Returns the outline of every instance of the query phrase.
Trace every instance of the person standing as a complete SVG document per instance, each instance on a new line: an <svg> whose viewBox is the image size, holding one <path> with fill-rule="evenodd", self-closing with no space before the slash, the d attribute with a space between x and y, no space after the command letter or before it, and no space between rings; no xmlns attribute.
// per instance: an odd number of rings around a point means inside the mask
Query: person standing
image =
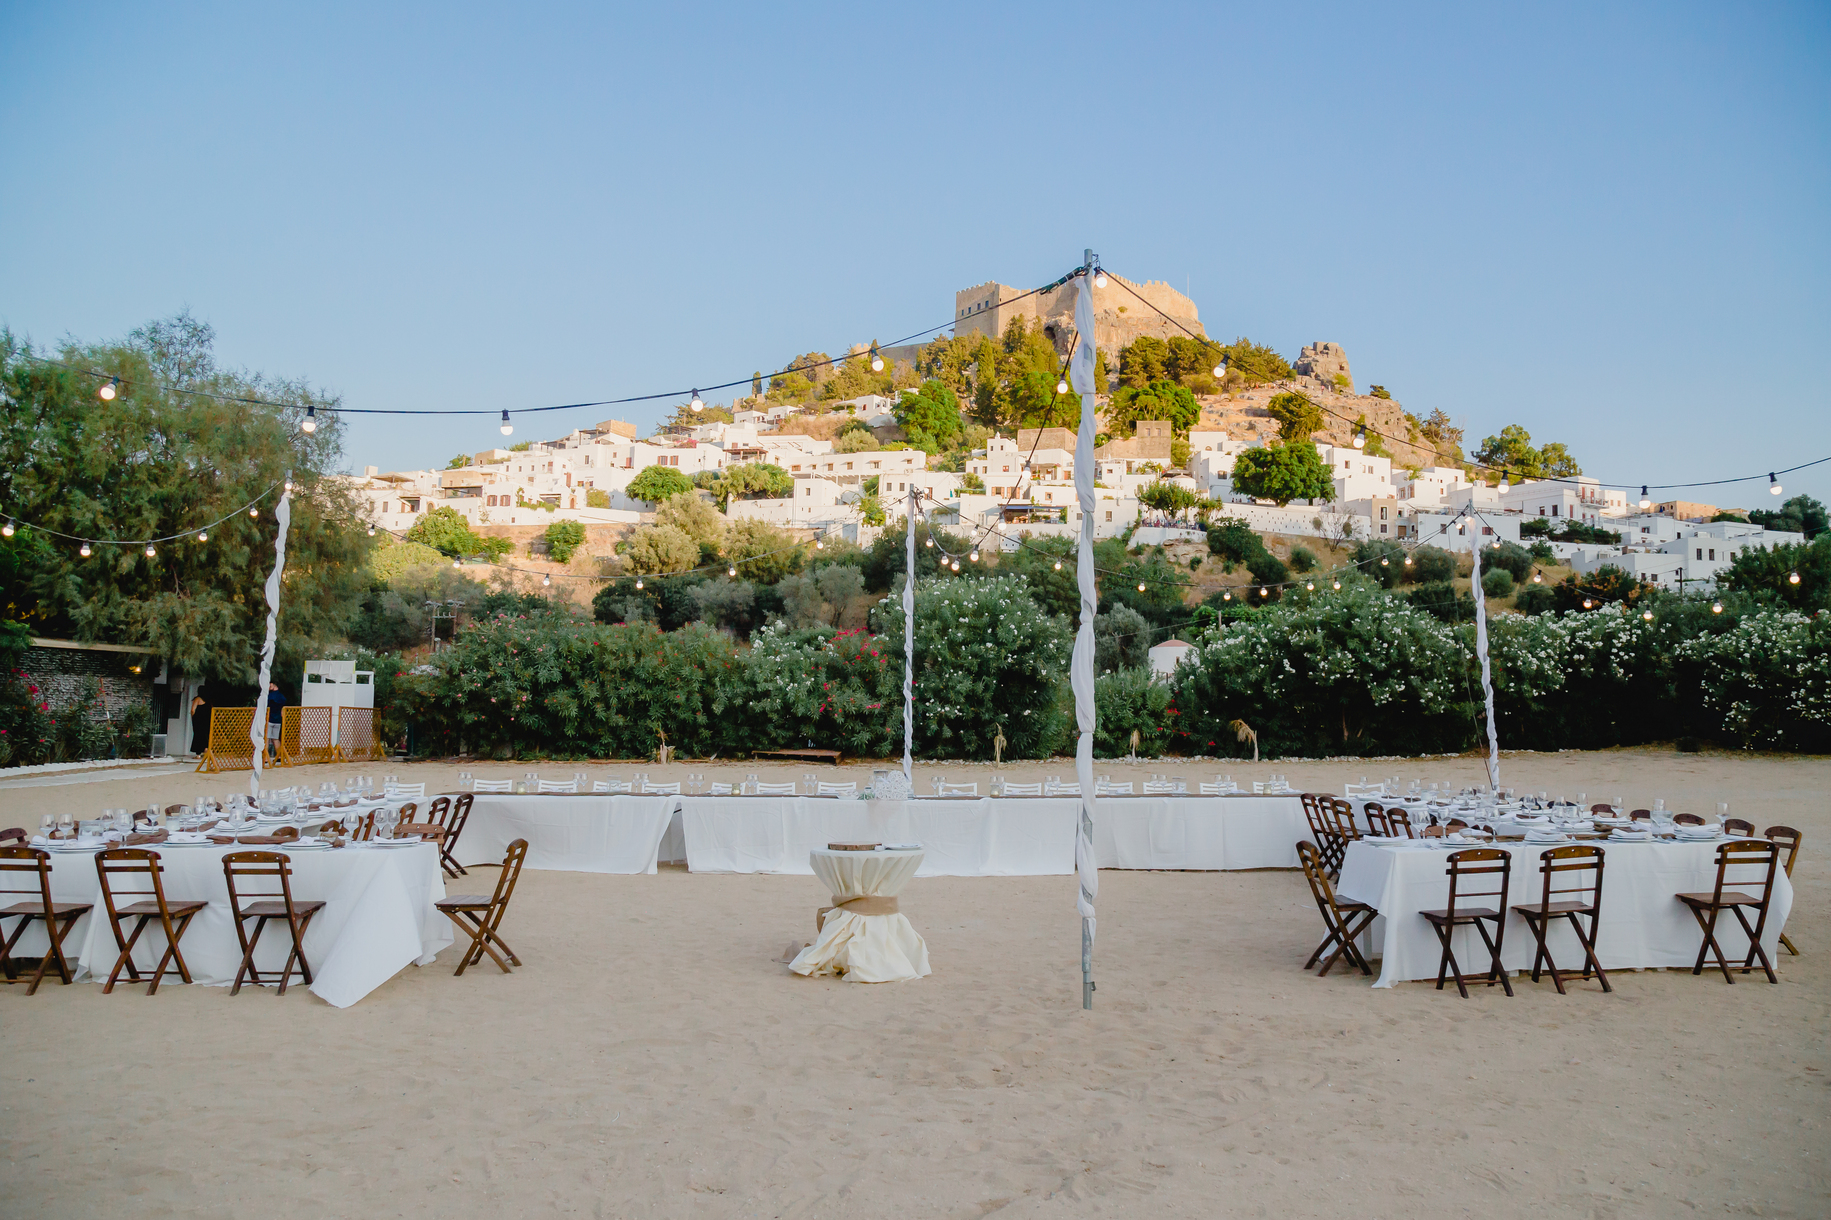
<svg viewBox="0 0 1831 1220"><path fill-rule="evenodd" d="M276 682L270 682L268 698L268 721L266 735L270 750L278 752L283 718L283 709L286 704L286 699Z"/></svg>
<svg viewBox="0 0 1831 1220"><path fill-rule="evenodd" d="M190 707L191 731L191 754L200 756L208 749L211 711L210 705L199 692L194 697Z"/></svg>

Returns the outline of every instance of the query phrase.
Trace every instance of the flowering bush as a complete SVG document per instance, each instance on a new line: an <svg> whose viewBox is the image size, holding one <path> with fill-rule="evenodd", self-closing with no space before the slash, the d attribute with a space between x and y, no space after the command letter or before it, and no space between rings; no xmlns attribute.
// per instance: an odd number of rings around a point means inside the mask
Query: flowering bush
<svg viewBox="0 0 1831 1220"><path fill-rule="evenodd" d="M1327 597L1300 593L1249 622L1237 623L1208 638L1185 657L1172 679L1187 749L1203 754L1235 754L1245 750L1228 724L1238 718L1255 730L1262 753L1310 755L1412 753L1461 749L1472 741L1479 694L1470 679L1467 651L1454 629L1371 587L1353 586Z"/></svg>
<svg viewBox="0 0 1831 1220"><path fill-rule="evenodd" d="M1179 735L1171 688L1164 682L1154 681L1151 671L1145 668L1124 668L1097 677L1095 685L1096 723L1093 746L1096 757L1119 757L1129 755L1132 749L1131 734L1136 730L1139 735L1137 754L1142 757L1160 757ZM1070 738L1065 750L1072 750L1074 740Z"/></svg>
<svg viewBox="0 0 1831 1220"><path fill-rule="evenodd" d="M754 633L747 660L748 696L746 722L749 749L811 744L859 756L881 756L902 750L902 651L888 651L884 639L860 630L836 631L825 626L796 631L779 624Z"/></svg>
<svg viewBox="0 0 1831 1220"><path fill-rule="evenodd" d="M1823 614L1808 616L1791 611L1760 610L1744 617L1727 632L1685 640L1677 646L1678 657L1699 667L1700 700L1720 721L1722 735L1745 747L1823 752L1831 749L1831 621Z"/></svg>
<svg viewBox="0 0 1831 1220"><path fill-rule="evenodd" d="M929 579L918 583L914 661L915 751L926 756L990 758L994 739L1002 726L1006 757L1040 757L1059 749L1070 727L1058 707L1057 686L1066 682L1070 645L1066 624L1040 610L1021 577L992 577L980 580ZM899 593L878 603L873 617L889 655L902 658L904 619Z"/></svg>

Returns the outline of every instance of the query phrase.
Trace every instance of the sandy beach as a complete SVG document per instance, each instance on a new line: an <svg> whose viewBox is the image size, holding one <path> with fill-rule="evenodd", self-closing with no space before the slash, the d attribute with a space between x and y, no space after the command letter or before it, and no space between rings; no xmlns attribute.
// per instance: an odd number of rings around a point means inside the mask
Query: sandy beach
<svg viewBox="0 0 1831 1220"><path fill-rule="evenodd" d="M928 942L935 974L915 983L868 986L794 977L774 959L790 939L811 937L821 886L809 877L526 873L504 929L527 964L511 977L488 966L452 978L453 950L339 1011L306 992L167 986L155 997L88 986L0 989L4 1092L0 1105L0 1212L18 1217L467 1216L715 1217L1245 1216L1308 1217L1826 1215L1831 1018L1826 850L1831 841L1831 761L1642 750L1503 756L1505 784L1712 811L1805 831L1789 931L1805 956L1780 956L1781 985L1669 971L1617 972L1614 992L1517 982L1517 998L1479 991L1468 1001L1417 983L1380 991L1355 972L1320 980L1300 969L1322 928L1300 873L1102 873L1095 1010L1081 1011L1072 878L923 879L905 890L902 907ZM159 766L132 774L84 773L0 782L0 825L36 825L40 812L168 803L247 787L248 773L206 777ZM1478 758L1298 763L1100 762L1102 774L1264 777L1335 791L1365 773L1475 783ZM449 788L460 769L486 775L796 776L809 769L738 764L385 764L272 772L274 784L389 773ZM999 768L1016 780L1072 772L1062 761ZM991 765L918 767L984 782ZM481 869L452 892L488 890L495 871Z"/></svg>

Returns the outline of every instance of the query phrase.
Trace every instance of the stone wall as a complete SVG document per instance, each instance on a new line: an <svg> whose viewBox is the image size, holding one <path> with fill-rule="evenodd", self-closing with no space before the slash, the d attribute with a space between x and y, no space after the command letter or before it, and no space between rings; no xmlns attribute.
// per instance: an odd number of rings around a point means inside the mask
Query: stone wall
<svg viewBox="0 0 1831 1220"><path fill-rule="evenodd" d="M56 709L70 705L78 699L88 678L100 681L101 704L88 709L89 719L115 719L130 705L152 705L158 659L144 654L78 647L34 646L28 649L20 666L40 691L40 699Z"/></svg>
<svg viewBox="0 0 1831 1220"><path fill-rule="evenodd" d="M1187 296L1161 281L1133 282L1108 272L1108 286L1092 288L1097 347L1109 354L1109 365L1115 364L1118 350L1144 334L1164 339L1189 332L1205 335L1195 305ZM1049 292L1021 297L1020 290L992 281L956 292L956 335L982 334L997 338L1014 317L1041 321L1061 354L1067 352L1075 337L1074 312L1078 286L1073 281Z"/></svg>

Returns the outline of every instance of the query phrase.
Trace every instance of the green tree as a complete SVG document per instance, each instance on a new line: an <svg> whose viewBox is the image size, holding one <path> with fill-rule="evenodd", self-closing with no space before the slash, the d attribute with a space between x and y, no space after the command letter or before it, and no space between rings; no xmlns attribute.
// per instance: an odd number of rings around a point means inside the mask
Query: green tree
<svg viewBox="0 0 1831 1220"><path fill-rule="evenodd" d="M727 520L710 502L695 493L690 492L671 497L657 506L654 524L675 526L694 540L701 547L702 557L716 554L723 541Z"/></svg>
<svg viewBox="0 0 1831 1220"><path fill-rule="evenodd" d="M1614 565L1604 564L1588 574L1571 574L1553 588L1554 608L1560 611L1584 611L1595 610L1614 603L1634 605L1655 591L1652 586L1643 584L1623 569Z"/></svg>
<svg viewBox="0 0 1831 1220"><path fill-rule="evenodd" d="M1515 583L1512 573L1503 567L1484 571L1482 585L1484 595L1490 598L1504 598L1513 594Z"/></svg>
<svg viewBox="0 0 1831 1220"><path fill-rule="evenodd" d="M643 468L629 484L626 491L631 498L658 504L678 495L689 492L694 488L692 482L678 470L671 467L656 465Z"/></svg>
<svg viewBox="0 0 1831 1220"><path fill-rule="evenodd" d="M1383 399L1390 400L1392 396L1384 386L1375 384L1369 387L1369 392L1371 396Z"/></svg>
<svg viewBox="0 0 1831 1220"><path fill-rule="evenodd" d="M1351 554L1351 560L1358 570L1384 588L1390 589L1406 577L1407 571L1404 565L1405 549L1396 542L1381 539L1363 541L1357 545Z"/></svg>
<svg viewBox="0 0 1831 1220"><path fill-rule="evenodd" d="M419 517L405 535L405 540L429 546L452 558L461 558L480 554L487 555L492 561L513 549L513 543L503 538L486 538L475 534L463 514L448 506L434 506Z"/></svg>
<svg viewBox="0 0 1831 1220"><path fill-rule="evenodd" d="M1785 501L1778 510L1752 510L1747 518L1750 522L1772 530L1802 533L1807 542L1826 531L1829 526L1826 506L1809 495L1797 495Z"/></svg>
<svg viewBox="0 0 1831 1220"><path fill-rule="evenodd" d="M1820 531L1811 543L1743 548L1717 579L1724 590L1745 593L1759 603L1812 612L1831 607L1831 533Z"/></svg>
<svg viewBox="0 0 1831 1220"><path fill-rule="evenodd" d="M1142 391L1154 381L1166 380L1169 376L1170 350L1167 343L1153 336L1141 336L1120 350L1120 380L1123 387Z"/></svg>
<svg viewBox="0 0 1831 1220"><path fill-rule="evenodd" d="M369 570L376 581L386 584L412 571L425 568L448 569L452 566L450 557L436 549L418 542L405 541L397 542L385 534L377 534L376 544L368 559Z"/></svg>
<svg viewBox="0 0 1831 1220"><path fill-rule="evenodd" d="M1294 374L1290 364L1274 350L1242 337L1220 349L1226 360L1226 368L1229 378L1236 376L1248 387L1287 380Z"/></svg>
<svg viewBox="0 0 1831 1220"><path fill-rule="evenodd" d="M1332 472L1322 465L1314 445L1307 441L1292 441L1273 446L1244 450L1236 459L1232 482L1236 490L1255 498L1272 500L1281 507L1296 499L1330 501L1334 498Z"/></svg>
<svg viewBox="0 0 1831 1220"><path fill-rule="evenodd" d="M618 552L630 571L642 575L687 571L700 563L699 545L678 527L670 525L640 526L627 538L618 544Z"/></svg>
<svg viewBox="0 0 1831 1220"><path fill-rule="evenodd" d="M1308 396L1300 392L1287 392L1274 396L1267 404L1267 412L1278 422L1280 437L1286 442L1307 441L1313 433L1326 426L1322 411Z"/></svg>
<svg viewBox="0 0 1831 1220"><path fill-rule="evenodd" d="M595 488L587 488L585 497L587 507L594 508L609 509L611 505L611 498L607 490Z"/></svg>
<svg viewBox="0 0 1831 1220"><path fill-rule="evenodd" d="M860 428L843 432L834 444L833 451L842 454L876 451L880 449L880 443L868 428Z"/></svg>
<svg viewBox="0 0 1831 1220"><path fill-rule="evenodd" d="M1421 424L1420 434L1431 446L1440 464L1459 466L1462 462L1463 429L1454 426L1451 417L1440 409L1434 409Z"/></svg>
<svg viewBox="0 0 1831 1220"><path fill-rule="evenodd" d="M472 463L472 459L471 455L465 454L459 454L449 460L446 469L457 469L469 467Z"/></svg>
<svg viewBox="0 0 1831 1220"><path fill-rule="evenodd" d="M957 444L962 432L962 419L957 394L939 379L931 379L923 383L918 393L902 395L892 409L899 425L907 433L918 428L945 448Z"/></svg>
<svg viewBox="0 0 1831 1220"><path fill-rule="evenodd" d="M212 328L183 313L140 328L120 342L62 347L50 365L8 331L0 330L0 498L8 517L79 539L154 539L209 527L207 543L193 535L157 544L150 558L141 547L98 546L85 558L73 542L24 528L5 542L0 605L28 609L33 634L147 646L186 673L235 682L252 681L265 631L264 585L274 557L275 507L284 481L293 481L286 581L278 625L280 663L291 664L341 636L367 582L365 558L372 545L349 494L329 477L340 464L341 429L331 400L304 383L224 370L215 366ZM98 399L96 379L82 369L122 378L113 402ZM298 430L307 402L319 406L315 433ZM253 501L259 515L238 511Z"/></svg>
<svg viewBox="0 0 1831 1220"><path fill-rule="evenodd" d="M575 521L564 520L551 523L544 532L550 557L557 563L569 563L576 550L586 541L586 531L583 525Z"/></svg>
<svg viewBox="0 0 1831 1220"><path fill-rule="evenodd" d="M1096 674L1106 674L1129 668L1147 667L1149 663L1149 650L1152 645L1152 631L1149 621L1137 611L1125 605L1114 605L1108 612L1096 614L1094 622L1095 653L1094 666Z"/></svg>
<svg viewBox="0 0 1831 1220"><path fill-rule="evenodd" d="M773 584L785 576L799 571L805 566L808 547L785 530L760 520L746 519L733 522L727 527L722 553L744 578L763 584Z"/></svg>
<svg viewBox="0 0 1831 1220"><path fill-rule="evenodd" d="M1532 448L1530 433L1518 425L1506 425L1498 436L1487 436L1472 456L1477 463L1506 473L1515 478L1568 478L1581 474L1581 469L1564 444L1555 442L1538 449Z"/></svg>
<svg viewBox="0 0 1831 1220"><path fill-rule="evenodd" d="M1109 426L1117 433L1129 434L1139 420L1163 420L1171 423L1174 436L1185 436L1200 421L1201 409L1192 392L1182 385L1166 380L1157 380L1143 388L1123 387L1112 396L1105 417Z"/></svg>

